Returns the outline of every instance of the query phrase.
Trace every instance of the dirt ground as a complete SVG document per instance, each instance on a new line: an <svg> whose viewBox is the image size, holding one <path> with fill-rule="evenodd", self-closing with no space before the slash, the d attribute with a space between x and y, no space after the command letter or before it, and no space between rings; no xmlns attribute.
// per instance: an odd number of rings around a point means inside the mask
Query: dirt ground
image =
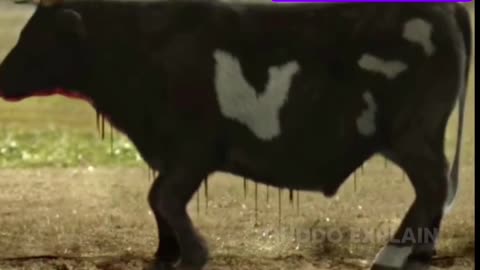
<svg viewBox="0 0 480 270"><path fill-rule="evenodd" d="M391 164L385 167L384 159L377 157L370 161L347 182L335 197L328 199L319 194L303 192L298 197L295 192L291 204L288 191L283 191L279 197L279 190L248 182L246 197L242 179L227 174L215 174L209 178L209 195L207 201L204 186L188 207L196 225L207 240L211 249L210 270L278 270L282 269L313 270L342 270L367 269L374 256L398 225L413 199L413 191L400 170ZM114 270L141 269L148 264L156 247L157 235L153 216L147 207L146 196L150 181L146 168L104 168L89 167L64 169L0 169L0 270ZM474 268L474 96L472 75L468 103L462 162L460 190L453 211L445 218L438 246L438 256L434 262L436 269L464 270ZM2 7L6 0L0 0L0 60L11 45L30 10L25 7L10 9L8 13ZM451 156L455 139L456 113L447 134L447 152ZM42 115L38 112L31 111L35 115Z"/></svg>
<svg viewBox="0 0 480 270"><path fill-rule="evenodd" d="M206 238L212 251L210 269L218 270L222 269L297 269L301 270L326 269L366 269L378 250L399 223L413 197L411 188L399 169L390 164L385 169L383 158L374 158L365 166L363 174L359 169L355 181L352 177L335 197L328 199L319 194L302 192L298 200L295 192L291 204L288 191L283 191L279 201L279 190L271 188L267 191L266 186L258 185L256 193L254 183L248 182L245 199L242 179L226 174L215 174L209 178L209 197L207 206L204 186L188 207L195 223ZM83 169L0 170L0 270L25 269L83 269L87 270L140 269L147 265L156 247L156 232L154 220L145 199L150 182L146 168L128 169L96 168L91 167ZM473 161L464 162L460 192L453 211L446 217L439 244L438 257L434 262L438 267L450 269L472 269L474 265L474 190ZM359 231L367 233L375 229L381 232L376 238L367 236L353 238L351 234ZM313 237L309 234L312 227Z"/></svg>

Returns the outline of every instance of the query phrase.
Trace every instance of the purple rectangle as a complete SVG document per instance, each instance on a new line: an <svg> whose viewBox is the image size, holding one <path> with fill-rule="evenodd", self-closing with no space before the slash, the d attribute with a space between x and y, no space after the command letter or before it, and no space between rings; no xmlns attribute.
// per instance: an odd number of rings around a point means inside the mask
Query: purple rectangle
<svg viewBox="0 0 480 270"><path fill-rule="evenodd" d="M434 3L457 2L472 2L472 0L272 0L272 2L281 3L313 3L311 2L320 3L373 3L371 2L380 3Z"/></svg>

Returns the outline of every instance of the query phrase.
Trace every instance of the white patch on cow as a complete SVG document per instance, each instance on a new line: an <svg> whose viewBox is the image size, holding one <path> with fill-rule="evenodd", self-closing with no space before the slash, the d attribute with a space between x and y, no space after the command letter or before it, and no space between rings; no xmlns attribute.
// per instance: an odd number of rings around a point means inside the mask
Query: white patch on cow
<svg viewBox="0 0 480 270"><path fill-rule="evenodd" d="M374 98L371 93L368 91L363 94L363 98L367 105L366 109L362 111L361 115L357 118L356 123L359 133L365 136L370 136L374 134L376 130L375 115L377 110L377 106L375 102Z"/></svg>
<svg viewBox="0 0 480 270"><path fill-rule="evenodd" d="M216 91L221 111L225 117L238 121L246 126L259 138L265 140L270 140L281 134L280 125L279 112L281 108L286 102L293 77L300 68L296 61L292 61L280 66L273 66L268 69L269 78L265 88L261 95L257 95L255 89L248 83L243 75L240 63L236 58L227 52L220 50L216 50L213 55L216 61L215 78L215 83Z"/></svg>
<svg viewBox="0 0 480 270"><path fill-rule="evenodd" d="M368 71L380 73L384 75L389 79L393 79L397 77L401 72L405 71L408 67L404 62L395 60L391 61L387 61L377 57L370 54L364 54L358 61L359 67Z"/></svg>
<svg viewBox="0 0 480 270"><path fill-rule="evenodd" d="M432 32L433 28L431 24L424 20L419 18L415 18L410 20L405 23L403 33L403 38L413 43L419 44L424 50L427 55L430 56L435 52L435 47L432 41Z"/></svg>
<svg viewBox="0 0 480 270"><path fill-rule="evenodd" d="M374 265L392 268L397 269L402 269L403 266L411 253L413 249L412 246L401 246L387 245L378 253L374 261Z"/></svg>

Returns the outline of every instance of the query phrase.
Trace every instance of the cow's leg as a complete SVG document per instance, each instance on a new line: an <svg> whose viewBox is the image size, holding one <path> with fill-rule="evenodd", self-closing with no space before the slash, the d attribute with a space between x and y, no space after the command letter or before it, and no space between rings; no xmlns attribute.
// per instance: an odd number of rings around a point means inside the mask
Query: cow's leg
<svg viewBox="0 0 480 270"><path fill-rule="evenodd" d="M175 269L187 270L200 270L206 263L208 256L208 252L203 240L196 232L187 211L186 207L189 201L201 183L205 175L191 173L188 168L184 167L176 170L169 171L164 175L158 177L154 182L151 189L149 199L153 211L158 214L160 231L162 230L161 226L167 224L167 228L173 229L181 252L181 260L180 265ZM155 263L156 270L169 269L169 265L159 257ZM171 234L172 231L165 232L170 240L174 239ZM162 240L160 238L160 248L163 249Z"/></svg>
<svg viewBox="0 0 480 270"><path fill-rule="evenodd" d="M420 145L405 147L400 151L396 152L396 160L399 164L406 172L410 179L415 191L416 197L414 201L393 238L380 252L375 259L372 269L405 269L409 270L418 269L428 269L430 259L435 254L435 242L438 235L444 207L446 202L448 189L448 163L443 152L443 140L439 140L437 143L431 144L425 143ZM411 148L411 152L407 151Z"/></svg>
<svg viewBox="0 0 480 270"><path fill-rule="evenodd" d="M154 214L157 224L159 241L157 250L155 254L155 258L156 268L165 269L169 268L179 260L180 256L180 249L174 231L160 211L155 206L157 202L154 191L153 186L149 194L148 200ZM159 182L163 180L163 177L159 176L155 181Z"/></svg>

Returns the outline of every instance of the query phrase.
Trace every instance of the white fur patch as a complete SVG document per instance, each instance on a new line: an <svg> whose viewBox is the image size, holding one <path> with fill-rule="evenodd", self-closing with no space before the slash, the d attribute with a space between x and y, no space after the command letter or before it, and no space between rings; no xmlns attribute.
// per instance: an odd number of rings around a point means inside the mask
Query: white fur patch
<svg viewBox="0 0 480 270"><path fill-rule="evenodd" d="M419 44L424 50L427 56L431 56L435 51L435 47L433 43L431 38L433 29L432 25L428 22L424 20L419 18L415 18L410 20L405 23L403 33L403 38L413 43Z"/></svg>
<svg viewBox="0 0 480 270"><path fill-rule="evenodd" d="M405 71L408 67L404 62L396 60L394 61L387 61L377 57L370 54L364 54L358 61L359 67L368 71L380 73L384 75L389 79L393 79L397 77L401 72Z"/></svg>
<svg viewBox="0 0 480 270"><path fill-rule="evenodd" d="M259 138L265 140L270 140L281 134L280 125L279 112L287 99L293 76L299 71L300 67L296 61L292 61L277 67L273 66L268 69L269 78L265 88L261 95L257 95L256 91L246 80L243 75L240 63L236 58L227 52L220 50L216 50L213 55L216 61L215 76L215 85L221 111L224 116L231 119L236 120L245 125Z"/></svg>
<svg viewBox="0 0 480 270"><path fill-rule="evenodd" d="M374 265L388 267L397 269L401 269L407 260L409 255L412 253L413 248L410 246L401 246L387 245L378 253L374 261Z"/></svg>
<svg viewBox="0 0 480 270"><path fill-rule="evenodd" d="M363 98L367 105L366 109L362 111L361 115L357 118L356 122L357 128L360 134L366 136L370 136L374 134L376 130L375 115L377 110L377 106L375 102L374 98L371 93L368 91L363 94Z"/></svg>

